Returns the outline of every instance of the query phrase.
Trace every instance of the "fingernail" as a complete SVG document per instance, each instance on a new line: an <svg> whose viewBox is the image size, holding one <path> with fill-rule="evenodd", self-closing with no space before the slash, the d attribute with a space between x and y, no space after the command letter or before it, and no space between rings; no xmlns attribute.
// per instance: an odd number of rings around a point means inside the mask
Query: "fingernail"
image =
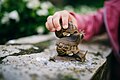
<svg viewBox="0 0 120 80"><path fill-rule="evenodd" d="M58 26L57 31L60 31L61 28L59 27Z"/></svg>
<svg viewBox="0 0 120 80"><path fill-rule="evenodd" d="M69 27L66 25L64 25L63 28L66 29Z"/></svg>

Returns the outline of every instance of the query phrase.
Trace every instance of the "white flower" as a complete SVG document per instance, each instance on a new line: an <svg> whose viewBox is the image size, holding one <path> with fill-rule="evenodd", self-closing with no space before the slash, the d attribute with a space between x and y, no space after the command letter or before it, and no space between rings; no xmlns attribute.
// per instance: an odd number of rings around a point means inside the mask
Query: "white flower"
<svg viewBox="0 0 120 80"><path fill-rule="evenodd" d="M12 19L16 21L17 22L19 22L20 19L17 11L15 10L9 13L7 12L4 13L2 20L1 18L1 23L4 24L8 23L10 19Z"/></svg>
<svg viewBox="0 0 120 80"><path fill-rule="evenodd" d="M48 1L41 3L41 8L44 9L48 9L52 7L53 7L52 3Z"/></svg>
<svg viewBox="0 0 120 80"><path fill-rule="evenodd" d="M15 20L17 22L20 20L18 12L15 10L9 13L9 18Z"/></svg>
<svg viewBox="0 0 120 80"><path fill-rule="evenodd" d="M1 20L1 23L4 24L9 22L9 14L6 12L5 12Z"/></svg>
<svg viewBox="0 0 120 80"><path fill-rule="evenodd" d="M39 7L40 7L40 1L38 0L29 0L27 3L27 8L31 9L35 9Z"/></svg>
<svg viewBox="0 0 120 80"><path fill-rule="evenodd" d="M44 32L44 28L43 27L45 26L39 26L37 29L37 33L43 34L42 33Z"/></svg>
<svg viewBox="0 0 120 80"><path fill-rule="evenodd" d="M74 11L74 8L72 6L68 5L64 7L64 9L70 11Z"/></svg>
<svg viewBox="0 0 120 80"><path fill-rule="evenodd" d="M36 11L36 14L40 16L45 16L49 14L47 13L49 13L47 9L40 9Z"/></svg>
<svg viewBox="0 0 120 80"><path fill-rule="evenodd" d="M5 0L0 0L0 2L1 4L5 2Z"/></svg>

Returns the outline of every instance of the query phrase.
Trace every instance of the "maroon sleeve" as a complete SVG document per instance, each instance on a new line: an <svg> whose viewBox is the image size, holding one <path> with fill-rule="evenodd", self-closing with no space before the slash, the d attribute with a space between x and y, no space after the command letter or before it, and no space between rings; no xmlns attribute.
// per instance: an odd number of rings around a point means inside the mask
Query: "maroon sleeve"
<svg viewBox="0 0 120 80"><path fill-rule="evenodd" d="M85 15L81 15L71 12L69 13L71 14L76 18L78 25L79 32L81 30L83 30L85 31L85 35L84 39L87 40L91 39L94 35L98 34L102 26L104 21L103 20L103 9L98 10L96 13Z"/></svg>

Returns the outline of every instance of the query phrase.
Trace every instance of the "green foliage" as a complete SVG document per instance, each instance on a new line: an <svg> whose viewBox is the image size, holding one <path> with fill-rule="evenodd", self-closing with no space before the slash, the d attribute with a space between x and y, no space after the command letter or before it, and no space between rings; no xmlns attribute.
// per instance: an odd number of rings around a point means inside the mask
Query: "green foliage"
<svg viewBox="0 0 120 80"><path fill-rule="evenodd" d="M66 3L67 4L71 5L75 7L82 5L85 5L90 7L94 7L98 8L103 7L104 3L105 0L64 0Z"/></svg>
<svg viewBox="0 0 120 80"><path fill-rule="evenodd" d="M12 0L2 0L0 3L0 10L1 8L0 13L0 43L3 43L10 39L18 38L20 37L27 36L35 34L37 34L37 29L38 27L42 27L43 31L42 33L44 34L48 33L48 31L45 27L45 24L47 17L55 12L55 8L54 7L51 3L47 1L31 0L16 0L18 1Z"/></svg>
<svg viewBox="0 0 120 80"><path fill-rule="evenodd" d="M27 36L35 34L39 33L38 32L38 28L41 29L43 29L41 33L46 34L49 32L46 28L45 25L46 20L48 16L53 14L54 12L58 10L62 10L65 9L69 11L73 11L79 13L88 13L92 11L92 12L96 10L98 8L103 6L103 4L104 0L71 0L63 0L59 1L55 0L50 0L50 1L54 1L53 2L56 6L61 5L59 8L53 6L51 2L44 0L0 0L0 44L5 42L11 39L19 38L20 37Z"/></svg>

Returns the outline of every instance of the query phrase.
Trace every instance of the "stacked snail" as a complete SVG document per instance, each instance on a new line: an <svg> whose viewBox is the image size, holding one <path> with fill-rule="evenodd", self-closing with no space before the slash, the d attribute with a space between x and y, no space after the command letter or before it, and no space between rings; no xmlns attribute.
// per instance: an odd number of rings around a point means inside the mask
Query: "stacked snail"
<svg viewBox="0 0 120 80"><path fill-rule="evenodd" d="M78 46L82 39L83 39L84 35L85 34L81 31L80 33L78 30L76 26L70 21L68 24L68 28L67 29L63 29L63 28L59 31L55 31L55 35L59 38L56 43L56 47L57 45L56 49L58 53L58 56L68 56L73 57L77 60L81 61L81 62L85 61L86 52L85 54L84 52L84 54L80 52L80 50Z"/></svg>

